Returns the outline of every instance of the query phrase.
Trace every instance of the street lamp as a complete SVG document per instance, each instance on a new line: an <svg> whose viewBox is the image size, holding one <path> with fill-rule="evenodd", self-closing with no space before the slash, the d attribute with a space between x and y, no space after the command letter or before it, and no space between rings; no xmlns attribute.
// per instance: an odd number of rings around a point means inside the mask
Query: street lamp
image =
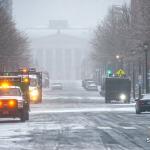
<svg viewBox="0 0 150 150"><path fill-rule="evenodd" d="M119 69L123 69L123 57L124 56L116 55L116 59L120 62L119 68L120 67Z"/></svg>
<svg viewBox="0 0 150 150"><path fill-rule="evenodd" d="M116 55L116 59L120 59L120 56L118 55Z"/></svg>
<svg viewBox="0 0 150 150"><path fill-rule="evenodd" d="M145 78L146 84L145 82L146 86L146 93L149 93L149 85L148 72L148 49L149 47L147 43L145 43L143 44L145 55Z"/></svg>

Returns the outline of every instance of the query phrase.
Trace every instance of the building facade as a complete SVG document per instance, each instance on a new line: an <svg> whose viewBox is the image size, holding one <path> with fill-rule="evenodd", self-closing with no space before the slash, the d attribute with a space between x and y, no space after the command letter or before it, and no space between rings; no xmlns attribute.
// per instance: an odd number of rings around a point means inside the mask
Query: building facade
<svg viewBox="0 0 150 150"><path fill-rule="evenodd" d="M89 49L89 43L87 40L74 36L59 32L54 33L56 34L51 34L51 35L32 40L32 47L34 54L33 53L35 65L39 67L39 69L40 69L48 71L50 75L50 78L54 80L77 80L81 79L81 68L82 62L84 58L88 53Z"/></svg>

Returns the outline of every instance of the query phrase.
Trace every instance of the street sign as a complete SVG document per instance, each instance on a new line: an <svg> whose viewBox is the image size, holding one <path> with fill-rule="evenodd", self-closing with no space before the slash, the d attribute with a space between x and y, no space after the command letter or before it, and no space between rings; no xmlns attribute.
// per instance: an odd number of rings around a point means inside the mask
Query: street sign
<svg viewBox="0 0 150 150"><path fill-rule="evenodd" d="M115 74L120 77L124 76L125 74L126 76L126 72L122 69L118 69L120 70L117 70Z"/></svg>

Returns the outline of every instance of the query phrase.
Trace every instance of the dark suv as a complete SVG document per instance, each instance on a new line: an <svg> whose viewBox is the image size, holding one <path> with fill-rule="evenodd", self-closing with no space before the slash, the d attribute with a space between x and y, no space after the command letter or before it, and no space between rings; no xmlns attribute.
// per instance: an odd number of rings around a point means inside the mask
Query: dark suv
<svg viewBox="0 0 150 150"><path fill-rule="evenodd" d="M150 111L150 94L145 94L141 96L141 98L135 100L136 102L135 108L136 112L136 114L140 114L141 112Z"/></svg>

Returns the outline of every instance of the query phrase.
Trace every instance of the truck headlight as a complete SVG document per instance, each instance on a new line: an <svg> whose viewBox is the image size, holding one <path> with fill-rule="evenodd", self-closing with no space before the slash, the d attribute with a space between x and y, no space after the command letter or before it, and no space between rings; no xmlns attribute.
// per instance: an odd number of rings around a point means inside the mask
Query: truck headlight
<svg viewBox="0 0 150 150"><path fill-rule="evenodd" d="M39 95L39 91L36 89L32 89L34 90L30 90L30 99L35 101L36 100L37 100Z"/></svg>
<svg viewBox="0 0 150 150"><path fill-rule="evenodd" d="M31 90L30 93L31 96L38 96L39 92L38 94L38 90Z"/></svg>
<svg viewBox="0 0 150 150"><path fill-rule="evenodd" d="M124 100L123 101L127 99L127 96L125 94L121 94L120 96L120 100Z"/></svg>

